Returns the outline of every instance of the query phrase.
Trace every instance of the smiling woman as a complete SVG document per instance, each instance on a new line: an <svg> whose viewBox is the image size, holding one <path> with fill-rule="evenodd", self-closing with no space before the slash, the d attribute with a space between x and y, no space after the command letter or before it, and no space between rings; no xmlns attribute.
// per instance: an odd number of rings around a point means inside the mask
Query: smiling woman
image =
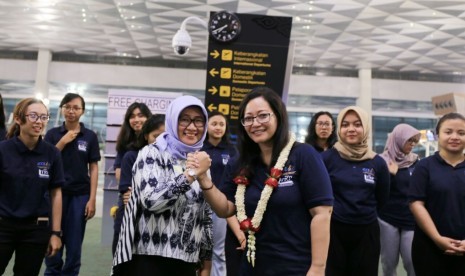
<svg viewBox="0 0 465 276"><path fill-rule="evenodd" d="M289 133L288 115L284 104L277 93L266 87L257 87L244 98L238 110L242 125L238 132L239 158L226 167L221 189L231 203L235 203L237 213L235 219L236 228L243 231L238 248L246 251L238 266L239 275L324 275L329 239L329 228L333 197L328 175L319 155L310 145L295 142L295 137Z"/></svg>
<svg viewBox="0 0 465 276"><path fill-rule="evenodd" d="M16 106L13 112L14 122L7 135L8 139L0 144L0 274L3 274L14 252L15 254L15 263L14 268L15 274L28 275L38 275L44 256L45 251L50 256L56 255L61 246L61 224L62 202L61 186L64 182L63 167L60 153L56 147L43 141L41 135L47 124L49 117L47 108L41 101L33 98L27 98L20 101Z"/></svg>
<svg viewBox="0 0 465 276"><path fill-rule="evenodd" d="M338 140L333 148L322 153L323 160L330 176L335 198L335 204L333 216L331 222L331 237L326 275L377 275L380 250L380 236L377 218L377 210L384 205L389 195L389 172L385 161L370 149L368 142L370 127L367 113L359 107L350 106L340 111L337 120L337 129Z"/></svg>
<svg viewBox="0 0 465 276"><path fill-rule="evenodd" d="M207 113L203 104L197 99L191 96L181 96L173 101L167 109L165 127L165 132L158 136L155 143L146 146L140 150L133 168L131 197L126 206L113 264L113 274L118 275L195 275L200 264L200 275L210 275L209 262L211 258L212 241L211 226L211 209L201 194L205 188L202 183L211 161L206 153L200 151L206 136ZM196 152L195 157L189 160L189 154Z"/></svg>

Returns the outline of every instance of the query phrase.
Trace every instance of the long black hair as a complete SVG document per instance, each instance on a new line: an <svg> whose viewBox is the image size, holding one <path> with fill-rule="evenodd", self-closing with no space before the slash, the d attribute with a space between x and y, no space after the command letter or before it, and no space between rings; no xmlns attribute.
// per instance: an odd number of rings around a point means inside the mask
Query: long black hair
<svg viewBox="0 0 465 276"><path fill-rule="evenodd" d="M221 141L227 144L230 144L230 138L229 125L227 117L222 113L218 111L214 110L208 114L208 117L209 119L215 116L220 116L224 118L225 120L225 126L226 124L225 132L221 139ZM206 140L210 139L209 138L208 127L207 128L207 133Z"/></svg>
<svg viewBox="0 0 465 276"><path fill-rule="evenodd" d="M244 97L239 108L239 119L244 118L245 109L250 101L256 98L262 97L270 106L276 118L277 124L276 131L272 138L273 144L272 156L270 166L271 168L276 163L280 153L287 144L289 140L289 126L288 115L284 104L278 94L268 87L257 87ZM245 169L246 175L251 176L253 175L253 168L259 161L261 151L258 144L253 141L248 135L245 130L245 127L241 126L238 129L238 146L240 155L239 158L239 162L243 167L238 169Z"/></svg>
<svg viewBox="0 0 465 276"><path fill-rule="evenodd" d="M330 135L327 140L328 147L330 148L335 144L337 140L336 129L336 125L335 121L333 117L329 112L325 111L321 111L314 114L314 115L311 120L308 127L307 132L308 134L305 139L305 143L309 144L313 146L318 146L316 142L318 138L316 131L316 124L319 117L323 115L327 115L331 120L332 127L332 131Z"/></svg>
<svg viewBox="0 0 465 276"><path fill-rule="evenodd" d="M117 152L122 152L128 150L130 145L136 141L137 137L136 133L131 127L129 121L132 114L135 109L139 108L140 112L148 119L152 114L149 108L144 103L134 102L128 108L125 114L124 121L121 127L117 140L116 144L116 148Z"/></svg>

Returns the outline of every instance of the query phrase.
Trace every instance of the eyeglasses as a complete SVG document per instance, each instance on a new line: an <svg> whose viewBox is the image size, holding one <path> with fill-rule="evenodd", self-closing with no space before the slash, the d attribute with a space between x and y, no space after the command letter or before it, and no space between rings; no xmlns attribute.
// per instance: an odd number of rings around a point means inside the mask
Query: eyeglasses
<svg viewBox="0 0 465 276"><path fill-rule="evenodd" d="M194 126L197 127L204 127L205 125L205 120L202 118L196 118L192 119L189 117L182 117L178 119L178 125L182 127L187 127L192 123L194 123Z"/></svg>
<svg viewBox="0 0 465 276"><path fill-rule="evenodd" d="M256 119L258 123L265 123L269 122L271 117L274 114L272 113L262 113L255 116L251 116L245 117L241 119L241 124L244 126L248 126L252 125L255 119Z"/></svg>
<svg viewBox="0 0 465 276"><path fill-rule="evenodd" d="M25 115L29 120L31 122L36 122L40 119L44 123L49 121L50 116L48 115L42 114L44 115L39 115L35 113L30 113Z"/></svg>
<svg viewBox="0 0 465 276"><path fill-rule="evenodd" d="M329 122L320 122L322 121L318 122L317 121L316 125L322 128L323 127L327 127L327 128L331 126L331 123Z"/></svg>
<svg viewBox="0 0 465 276"><path fill-rule="evenodd" d="M419 140L415 138L411 138L407 140L407 143L411 143L409 144L413 143L417 144L419 141Z"/></svg>
<svg viewBox="0 0 465 276"><path fill-rule="evenodd" d="M73 106L63 105L61 108L67 111L78 111L82 110L82 108L77 106Z"/></svg>

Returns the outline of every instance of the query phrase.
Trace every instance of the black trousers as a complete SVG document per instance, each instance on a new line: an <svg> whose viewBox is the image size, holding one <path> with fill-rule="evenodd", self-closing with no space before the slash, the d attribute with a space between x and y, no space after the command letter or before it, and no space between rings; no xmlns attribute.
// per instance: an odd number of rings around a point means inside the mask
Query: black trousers
<svg viewBox="0 0 465 276"><path fill-rule="evenodd" d="M15 254L15 261L13 271L15 276L35 276L39 274L42 263L46 253L50 237L50 229L47 221L37 223L37 220L10 220L0 219L0 275L3 275L8 264L14 252Z"/></svg>
<svg viewBox="0 0 465 276"><path fill-rule="evenodd" d="M459 256L445 255L435 244L430 238L419 229L415 229L412 245L412 258L415 274L421 276L440 276L444 275L451 276L461 276L465 275L465 256Z"/></svg>
<svg viewBox="0 0 465 276"><path fill-rule="evenodd" d="M343 223L332 220L330 232L330 242L326 272L326 276L378 276L378 270L380 251L380 234L378 221L367 225L356 225Z"/></svg>
<svg viewBox="0 0 465 276"><path fill-rule="evenodd" d="M240 247L239 242L231 229L227 226L225 241L225 252L226 260L227 276L235 276L239 275L240 265L241 267L241 262L244 251L242 250L237 250L236 248Z"/></svg>
<svg viewBox="0 0 465 276"><path fill-rule="evenodd" d="M153 275L162 276L196 276L197 264L193 263L188 263L181 260L163 257L159 256L137 255L133 255L131 261L120 265L116 268L114 275L121 276L149 276Z"/></svg>

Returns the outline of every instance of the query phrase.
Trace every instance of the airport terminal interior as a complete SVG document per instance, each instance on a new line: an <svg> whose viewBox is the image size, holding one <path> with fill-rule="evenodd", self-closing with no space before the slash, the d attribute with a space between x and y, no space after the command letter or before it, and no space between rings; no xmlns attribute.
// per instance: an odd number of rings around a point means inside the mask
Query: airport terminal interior
<svg viewBox="0 0 465 276"><path fill-rule="evenodd" d="M5 111L11 124L11 112L19 99L33 96L41 98L48 104L51 117L49 129L62 123L58 106L63 95L68 92L80 93L86 100L86 111L82 121L97 133L103 154L105 149L108 96L109 89L118 89L176 93L195 96L204 101L207 91L206 84L209 35L206 26L210 13L225 10L237 13L292 18L288 66L289 75L283 91L287 96L287 107L290 117L291 129L300 141L304 140L312 114L324 109L335 115L343 108L350 105L362 105L372 116L372 147L378 153L382 151L388 134L397 123L404 122L426 132L433 129L438 118L431 98L453 92L457 107L465 96L465 2L461 0L434 1L416 0L407 1L389 0L284 0L280 1L244 0L0 0L0 92L4 99ZM201 25L196 18L185 25L193 43L186 55L178 55L173 51L172 38L188 17L195 17L206 23ZM423 157L436 150L435 140L425 137L415 151ZM100 216L108 215L101 205Z"/></svg>

